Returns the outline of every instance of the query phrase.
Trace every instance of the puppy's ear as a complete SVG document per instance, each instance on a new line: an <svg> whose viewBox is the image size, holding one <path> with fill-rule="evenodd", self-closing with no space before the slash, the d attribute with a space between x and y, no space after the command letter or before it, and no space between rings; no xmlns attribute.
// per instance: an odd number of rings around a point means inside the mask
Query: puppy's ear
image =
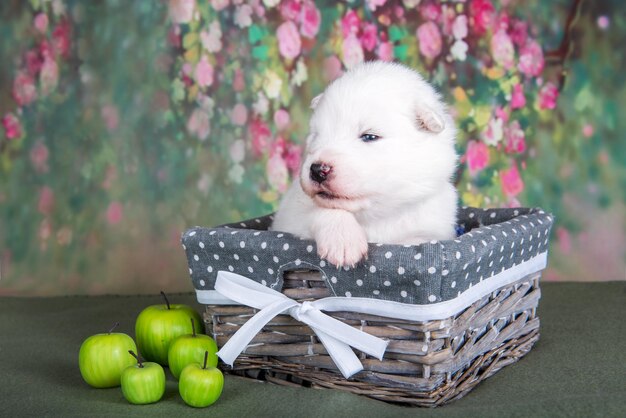
<svg viewBox="0 0 626 418"><path fill-rule="evenodd" d="M310 108L314 110L317 106L322 98L323 94L319 94L313 98L310 104Z"/></svg>
<svg viewBox="0 0 626 418"><path fill-rule="evenodd" d="M442 116L440 115L428 106L424 104L420 104L417 109L416 119L417 123L419 129L428 131L432 133L439 133L444 130L445 126L445 122Z"/></svg>

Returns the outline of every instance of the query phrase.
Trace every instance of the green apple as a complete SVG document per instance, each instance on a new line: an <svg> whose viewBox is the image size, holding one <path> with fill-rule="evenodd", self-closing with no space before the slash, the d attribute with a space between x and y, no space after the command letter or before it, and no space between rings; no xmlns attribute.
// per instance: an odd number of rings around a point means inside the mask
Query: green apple
<svg viewBox="0 0 626 418"><path fill-rule="evenodd" d="M205 407L210 405L217 401L221 394L223 388L224 380L222 372L218 369L214 367L207 367L207 360L209 352L205 351L203 366L197 363L188 364L183 370L180 375L179 388L179 392L186 404L195 407Z"/></svg>
<svg viewBox="0 0 626 418"><path fill-rule="evenodd" d="M192 334L183 335L178 337L171 342L168 352L168 362L170 370L174 377L178 379L182 371L188 364L201 362L203 358L204 353L208 351L208 365L212 367L217 366L218 360L217 354L218 348L214 339L209 336L195 333L194 319L190 320L192 328Z"/></svg>
<svg viewBox="0 0 626 418"><path fill-rule="evenodd" d="M122 333L113 333L113 331L120 323L116 323L106 334L96 334L86 339L82 344L79 351L79 369L84 380L90 385L97 388L105 388L119 386L122 372L127 367L134 364L134 360L128 356L128 350L137 350L135 343L129 335Z"/></svg>
<svg viewBox="0 0 626 418"><path fill-rule="evenodd" d="M168 365L168 351L170 343L178 336L191 333L192 329L190 323L190 317L194 320L196 328L202 332L204 329L200 315L194 309L189 306L180 304L170 304L165 294L161 291L166 303L163 305L153 305L146 308L140 313L136 321L135 330L135 335L138 347L144 358L147 360L156 362L164 366Z"/></svg>
<svg viewBox="0 0 626 418"><path fill-rule="evenodd" d="M164 371L160 364L149 362L142 362L138 356L131 350L127 352L136 359L137 364L127 367L123 372L121 378L121 388L124 396L131 404L148 404L156 402L160 400L164 393L166 380Z"/></svg>

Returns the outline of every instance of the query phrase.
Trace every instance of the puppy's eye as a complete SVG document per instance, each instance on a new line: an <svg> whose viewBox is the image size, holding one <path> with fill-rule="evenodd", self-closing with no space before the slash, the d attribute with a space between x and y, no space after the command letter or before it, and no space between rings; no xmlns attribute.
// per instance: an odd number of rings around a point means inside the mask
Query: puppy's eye
<svg viewBox="0 0 626 418"><path fill-rule="evenodd" d="M360 137L360 139L364 142L371 142L380 139L380 136L370 133L363 133Z"/></svg>

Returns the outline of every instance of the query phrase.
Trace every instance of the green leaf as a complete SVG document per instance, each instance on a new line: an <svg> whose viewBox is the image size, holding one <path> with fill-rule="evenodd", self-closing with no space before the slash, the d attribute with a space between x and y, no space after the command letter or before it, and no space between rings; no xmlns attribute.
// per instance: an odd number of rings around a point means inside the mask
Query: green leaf
<svg viewBox="0 0 626 418"><path fill-rule="evenodd" d="M389 39L393 42L401 40L405 35L406 37L406 30L402 29L395 25L391 25L388 32L389 36Z"/></svg>
<svg viewBox="0 0 626 418"><path fill-rule="evenodd" d="M257 59L263 61L268 59L268 46L264 45L260 45L255 47L254 47L252 51L252 56Z"/></svg>
<svg viewBox="0 0 626 418"><path fill-rule="evenodd" d="M259 26L255 24L251 25L248 31L248 37L250 44L254 44L260 41L264 38L266 34L264 30Z"/></svg>
<svg viewBox="0 0 626 418"><path fill-rule="evenodd" d="M172 99L175 103L184 100L185 96L184 84L181 79L176 78L172 84L172 94L171 92Z"/></svg>
<svg viewBox="0 0 626 418"><path fill-rule="evenodd" d="M394 47L394 55L397 59L402 60L406 59L406 58L408 54L408 46L406 45L399 45Z"/></svg>

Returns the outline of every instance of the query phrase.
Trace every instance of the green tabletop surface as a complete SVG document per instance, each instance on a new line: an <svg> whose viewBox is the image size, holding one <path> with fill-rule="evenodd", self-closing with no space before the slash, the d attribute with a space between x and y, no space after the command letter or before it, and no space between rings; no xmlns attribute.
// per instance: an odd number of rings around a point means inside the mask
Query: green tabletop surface
<svg viewBox="0 0 626 418"><path fill-rule="evenodd" d="M78 350L83 340L91 335L108 330L116 320L120 322L119 331L134 336L134 320L143 307L162 302L158 296L125 296L30 298L0 297L0 417L182 417L191 416L214 417L432 417L534 417L539 416L626 417L626 282L602 283L543 283L539 312L541 320L541 339L528 355L480 384L464 398L435 409L398 406L334 390L285 387L227 375L222 396L214 405L203 409L187 407L178 395L177 383L169 373L165 396L157 404L138 406L127 403L119 388L93 389L82 380L78 368ZM171 303L187 303L203 311L192 294L170 295Z"/></svg>

